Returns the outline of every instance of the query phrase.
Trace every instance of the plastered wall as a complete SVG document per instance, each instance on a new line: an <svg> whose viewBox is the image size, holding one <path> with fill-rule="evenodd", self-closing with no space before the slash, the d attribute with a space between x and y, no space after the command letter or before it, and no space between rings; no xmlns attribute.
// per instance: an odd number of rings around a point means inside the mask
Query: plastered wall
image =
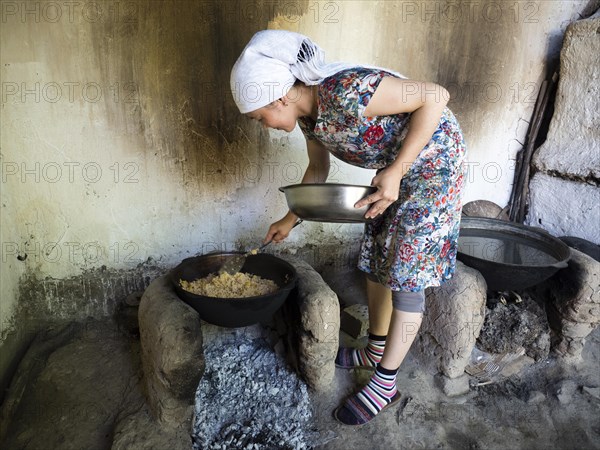
<svg viewBox="0 0 600 450"><path fill-rule="evenodd" d="M585 239L600 245L600 146L600 66L597 61L600 50L600 9L593 17L575 22L568 26L561 52L560 71L560 81L556 97L555 109L547 139L534 155L533 164L536 173L530 183L530 208L525 224L542 227L555 236L572 236Z"/></svg>
<svg viewBox="0 0 600 450"><path fill-rule="evenodd" d="M283 215L287 207L278 187L299 182L306 162L303 138L298 130L290 134L262 130L238 113L228 91L229 69L253 32L269 27L295 30L309 35L326 50L328 58L390 67L412 78L433 80L447 86L453 96L450 105L462 123L469 145L471 172L465 200L487 199L503 205L508 201L512 179L512 162L523 141L540 82L545 75L545 62L558 54L564 28L588 5L588 1L472 2L370 1L204 1L2 2L1 30L2 124L0 141L2 170L1 198L2 286L0 301L2 337L25 317L77 317L110 314L120 298L186 257L214 250L238 249L261 241L270 223ZM361 225L305 224L295 230L284 249L299 253L316 265L332 260L350 264L360 237ZM369 183L373 173L336 163L329 181Z"/></svg>

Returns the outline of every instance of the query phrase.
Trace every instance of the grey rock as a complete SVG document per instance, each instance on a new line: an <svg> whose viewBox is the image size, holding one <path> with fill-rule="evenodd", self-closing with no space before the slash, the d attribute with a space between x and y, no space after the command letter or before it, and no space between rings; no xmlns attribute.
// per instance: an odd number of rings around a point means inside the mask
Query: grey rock
<svg viewBox="0 0 600 450"><path fill-rule="evenodd" d="M462 375L467 364L483 324L485 315L486 293L486 284L482 275L477 271L457 261L456 270L453 278L440 287L427 290L426 307L421 328L413 346L412 350L420 360L434 363L437 369L449 378L455 378Z"/></svg>
<svg viewBox="0 0 600 450"><path fill-rule="evenodd" d="M533 391L529 393L529 395L527 401L528 404L537 404L542 402L546 400L546 397L542 392L538 391Z"/></svg>
<svg viewBox="0 0 600 450"><path fill-rule="evenodd" d="M342 330L350 336L356 339L367 335L369 323L368 322L368 309L367 305L358 304L354 304L343 309L341 315L341 322L340 326Z"/></svg>
<svg viewBox="0 0 600 450"><path fill-rule="evenodd" d="M491 218L503 220L509 220L508 213L500 206L488 200L477 200L466 203L464 206L461 213L469 217L478 217Z"/></svg>
<svg viewBox="0 0 600 450"><path fill-rule="evenodd" d="M464 374L458 377L450 378L438 372L435 377L435 382L437 386L441 389L443 393L449 397L456 397L464 395L470 392L470 388L469 383L469 379L468 375Z"/></svg>
<svg viewBox="0 0 600 450"><path fill-rule="evenodd" d="M561 322L562 332L563 336L567 336L573 339L583 339L591 333L598 324L594 324L586 322L572 322L566 319L562 318Z"/></svg>
<svg viewBox="0 0 600 450"><path fill-rule="evenodd" d="M576 391L578 386L577 383L572 380L564 380L558 387L557 392L556 390L556 395L558 399L561 404L567 404L571 401L573 396Z"/></svg>
<svg viewBox="0 0 600 450"><path fill-rule="evenodd" d="M562 361L568 364L578 364L582 361L581 356L584 346L584 339L576 338L574 339L563 336L561 336L559 341L553 345L553 350Z"/></svg>
<svg viewBox="0 0 600 450"><path fill-rule="evenodd" d="M597 82L600 77L600 65L598 65L598 54L600 54L600 44L597 31L600 26L600 18L590 18L572 23L567 27L560 56L560 79L557 92L554 112L546 140L534 157L534 164L543 171L551 171L583 177L590 175L600 178L600 131L598 127L598 109L597 100L600 95L600 87Z"/></svg>
<svg viewBox="0 0 600 450"><path fill-rule="evenodd" d="M598 190L596 186L575 180L561 178L542 172L536 172L529 183L530 197L530 208L525 223L530 226L543 228L554 236L573 235L594 242L600 242L600 227L590 225L600 223L600 208L597 208L598 198Z"/></svg>
<svg viewBox="0 0 600 450"><path fill-rule="evenodd" d="M582 392L596 399L596 400L600 400L600 387L589 387L585 386L582 388Z"/></svg>
<svg viewBox="0 0 600 450"><path fill-rule="evenodd" d="M204 370L204 361L202 347L202 335L198 313L178 298L166 275L153 281L145 291L139 307L139 322L141 345L141 355L144 374L145 392L150 409L156 418L163 424L176 427L191 419L191 407L194 401L194 393Z"/></svg>

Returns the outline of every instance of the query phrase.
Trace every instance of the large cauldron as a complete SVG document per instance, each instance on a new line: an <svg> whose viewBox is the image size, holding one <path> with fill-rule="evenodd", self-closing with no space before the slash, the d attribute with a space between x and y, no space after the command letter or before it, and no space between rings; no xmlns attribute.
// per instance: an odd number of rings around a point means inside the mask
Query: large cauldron
<svg viewBox="0 0 600 450"><path fill-rule="evenodd" d="M184 290L180 285L179 280L193 281L216 272L228 258L240 253L214 253L186 259L169 273L169 277L174 286L179 297L198 312L201 319L215 325L232 328L247 326L269 319L282 305L295 285L296 281L296 271L292 265L282 259L269 254L263 254L249 255L240 271L272 280L281 288L276 292L268 295L244 298L219 298L197 295Z"/></svg>
<svg viewBox="0 0 600 450"><path fill-rule="evenodd" d="M534 286L546 280L560 269L568 266L567 262L570 258L570 248L560 240L541 229L496 219L463 216L461 220L458 255L458 259L465 264L478 270L485 279L489 290L518 290Z"/></svg>

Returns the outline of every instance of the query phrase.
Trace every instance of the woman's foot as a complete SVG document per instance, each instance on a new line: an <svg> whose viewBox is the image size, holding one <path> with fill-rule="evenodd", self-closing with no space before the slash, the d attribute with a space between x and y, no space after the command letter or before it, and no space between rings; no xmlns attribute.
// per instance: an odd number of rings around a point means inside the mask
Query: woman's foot
<svg viewBox="0 0 600 450"><path fill-rule="evenodd" d="M398 402L401 398L401 394L397 391L396 384L396 377L398 369L392 370L386 369L378 365L368 384L357 393L348 398L343 405L338 408L334 411L334 417L340 422L347 425L361 425L370 421L378 414L382 411Z"/></svg>
<svg viewBox="0 0 600 450"><path fill-rule="evenodd" d="M386 340L386 336L381 336L369 334L367 347L359 349L351 348L339 348L335 361L335 365L340 368L348 369L356 367L370 368L374 369L382 358Z"/></svg>

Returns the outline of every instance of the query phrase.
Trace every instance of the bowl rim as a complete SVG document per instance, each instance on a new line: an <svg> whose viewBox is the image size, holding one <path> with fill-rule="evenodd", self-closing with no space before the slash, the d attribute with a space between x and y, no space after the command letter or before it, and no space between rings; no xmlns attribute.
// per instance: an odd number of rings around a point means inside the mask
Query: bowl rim
<svg viewBox="0 0 600 450"><path fill-rule="evenodd" d="M351 211L341 211L340 209L338 214L325 217L321 214L311 211L310 213L301 211L301 207L296 198L298 194L296 191L306 191L303 195L313 195L318 194L312 189L317 189L324 188L322 200L328 196L340 191L342 194L344 189L351 189L345 192L354 195L360 194L360 198L364 198L376 192L378 188L374 186L338 183L299 183L280 187L279 189L285 196L290 210L303 220L324 223L361 224L372 222L372 218L367 219L363 216L370 207L370 204ZM314 205L318 208L327 205L321 200L318 205Z"/></svg>
<svg viewBox="0 0 600 450"><path fill-rule="evenodd" d="M293 184L285 186L279 187L280 192L285 192L285 190L295 189L298 188L321 187L344 188L359 188L371 190L374 192L378 189L375 186L367 185L350 184L342 183L301 183L297 184Z"/></svg>
<svg viewBox="0 0 600 450"><path fill-rule="evenodd" d="M291 268L291 278L282 286L278 286L278 290L270 294L248 297L214 297L196 294L186 290L180 284L181 278L175 276L178 271L179 273L186 262L189 264L195 259L208 256L213 256L218 257L239 255L246 253L241 251L235 251L223 252L217 251L186 258L170 271L169 277L176 289L184 292L195 300L202 301L208 300L220 302L237 302L242 301L247 302L262 299L266 297L275 295L281 292L290 291L296 286L298 276L295 267L287 261L274 255L267 253L260 253L256 255L248 255L248 258L252 257L263 256L277 259L279 263L283 263L284 266Z"/></svg>
<svg viewBox="0 0 600 450"><path fill-rule="evenodd" d="M557 258L557 263L547 264L529 264L527 265L503 262L499 262L471 255L467 253L459 251L457 245L457 254L472 260L485 263L492 263L497 266L509 268L549 268L560 269L568 267L568 263L572 255L569 246L545 230L538 227L533 227L518 223L491 218L466 216L462 216L459 228L459 241L461 236L461 232L465 232L477 230L500 235L509 235L511 230L516 230L520 232L518 240L522 242L527 240L526 237L531 239L531 235L535 236L536 240L547 245L551 244L556 245L563 254L562 258ZM465 233L462 237L466 237Z"/></svg>

